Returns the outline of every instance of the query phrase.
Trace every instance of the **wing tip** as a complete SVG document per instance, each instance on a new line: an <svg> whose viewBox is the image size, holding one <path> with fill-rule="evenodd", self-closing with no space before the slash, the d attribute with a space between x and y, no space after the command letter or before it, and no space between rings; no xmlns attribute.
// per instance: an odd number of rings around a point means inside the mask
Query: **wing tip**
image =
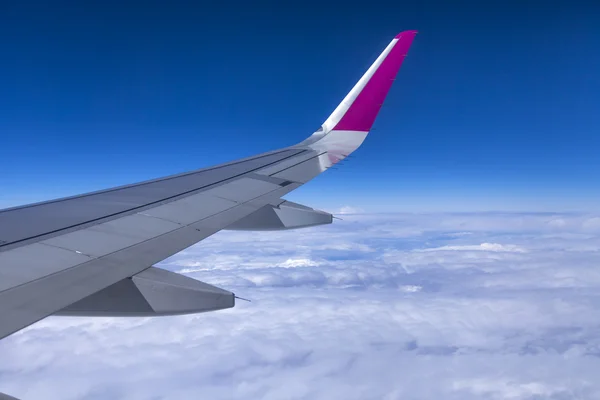
<svg viewBox="0 0 600 400"><path fill-rule="evenodd" d="M340 105L346 106L340 112L336 109L338 120L333 122L331 130L354 131L369 132L372 127L396 75L416 35L417 30L408 30L399 33L356 85ZM348 101L350 95L354 96ZM326 124L331 120L327 119Z"/></svg>
<svg viewBox="0 0 600 400"><path fill-rule="evenodd" d="M419 32L416 30L407 30L401 32L394 37L394 39L401 39L402 37L406 37L408 36L413 37Z"/></svg>

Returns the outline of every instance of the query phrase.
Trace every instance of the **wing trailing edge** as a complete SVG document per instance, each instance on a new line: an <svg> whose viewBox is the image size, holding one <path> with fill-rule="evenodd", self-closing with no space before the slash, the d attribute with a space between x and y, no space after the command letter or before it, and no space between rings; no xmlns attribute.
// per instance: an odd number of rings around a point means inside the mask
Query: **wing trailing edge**
<svg viewBox="0 0 600 400"><path fill-rule="evenodd" d="M235 222L225 229L230 230L263 231L286 230L295 229L327 224L331 224L333 219L332 214L288 201L284 201L278 205L266 205L246 217Z"/></svg>

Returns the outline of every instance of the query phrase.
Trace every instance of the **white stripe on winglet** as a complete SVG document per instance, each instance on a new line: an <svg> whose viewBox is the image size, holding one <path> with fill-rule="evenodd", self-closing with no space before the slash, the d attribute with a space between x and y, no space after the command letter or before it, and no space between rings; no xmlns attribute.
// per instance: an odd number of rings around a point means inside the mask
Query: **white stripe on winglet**
<svg viewBox="0 0 600 400"><path fill-rule="evenodd" d="M328 118L322 125L324 132L327 133L331 131L343 117L355 100L365 86L397 42L398 42L398 39L394 38L362 77Z"/></svg>

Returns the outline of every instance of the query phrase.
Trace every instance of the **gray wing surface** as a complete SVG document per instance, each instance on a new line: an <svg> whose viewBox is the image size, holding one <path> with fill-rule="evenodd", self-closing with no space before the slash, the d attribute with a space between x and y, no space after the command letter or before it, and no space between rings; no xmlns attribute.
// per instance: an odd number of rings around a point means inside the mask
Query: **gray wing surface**
<svg viewBox="0 0 600 400"><path fill-rule="evenodd" d="M367 135L414 36L413 31L397 35L318 131L298 145L213 167L131 185L40 203L0 210L0 339L50 315L168 315L218 310L235 306L234 293L153 266L159 262L223 229L256 230L290 229L332 223L331 214L283 200L282 197L342 160L359 147Z"/></svg>
<svg viewBox="0 0 600 400"><path fill-rule="evenodd" d="M0 304L0 338L8 335L44 317L55 313L126 278L133 277L160 261L250 215L266 206L275 207L284 203L280 198L301 184L262 173L265 168L300 164L313 154L310 150L288 149L221 166L172 177L90 194L0 211Z"/></svg>

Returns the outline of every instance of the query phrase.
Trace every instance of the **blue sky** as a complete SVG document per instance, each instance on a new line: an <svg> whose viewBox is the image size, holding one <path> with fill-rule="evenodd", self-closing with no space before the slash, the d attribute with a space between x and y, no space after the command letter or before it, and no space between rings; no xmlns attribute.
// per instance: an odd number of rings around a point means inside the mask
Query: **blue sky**
<svg viewBox="0 0 600 400"><path fill-rule="evenodd" d="M281 147L300 141L320 125L393 36L401 30L416 29L420 32L367 142L344 167L321 176L288 197L313 206L332 209L348 205L368 211L491 210L597 210L599 157L600 99L600 26L596 20L600 6L563 3L458 2L426 1L407 4L373 1L365 3L319 3L294 6L270 2L191 6L188 2L111 3L35 2L4 4L0 13L0 136L0 206L47 199L189 170Z"/></svg>

